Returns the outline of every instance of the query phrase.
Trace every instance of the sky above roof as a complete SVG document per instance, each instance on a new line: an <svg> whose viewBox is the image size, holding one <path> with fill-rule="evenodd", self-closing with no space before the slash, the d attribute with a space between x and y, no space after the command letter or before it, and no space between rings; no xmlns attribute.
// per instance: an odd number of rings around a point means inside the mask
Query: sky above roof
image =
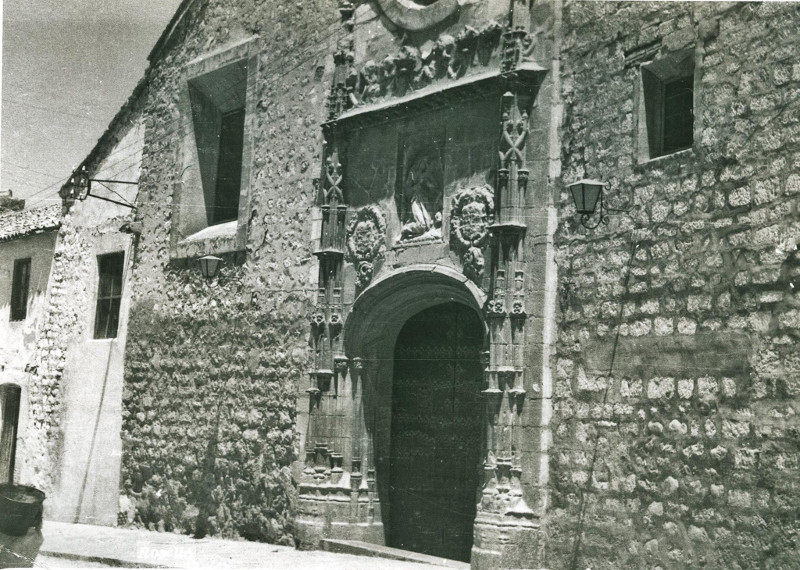
<svg viewBox="0 0 800 570"><path fill-rule="evenodd" d="M2 109L2 149L0 157L0 189L13 191L14 197L27 198L26 208L56 203L58 190L71 172L89 152L142 76L147 65L147 56L180 3L179 0L7 0L3 2Z"/></svg>

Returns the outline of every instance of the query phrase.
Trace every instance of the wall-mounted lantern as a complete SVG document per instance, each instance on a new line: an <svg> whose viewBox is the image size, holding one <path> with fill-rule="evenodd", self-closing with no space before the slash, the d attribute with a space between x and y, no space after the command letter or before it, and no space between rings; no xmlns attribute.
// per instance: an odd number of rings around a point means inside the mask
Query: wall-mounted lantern
<svg viewBox="0 0 800 570"><path fill-rule="evenodd" d="M218 257L209 255L198 258L201 273L205 278L209 279L215 277L222 259Z"/></svg>
<svg viewBox="0 0 800 570"><path fill-rule="evenodd" d="M138 185L138 182L130 181L113 180L97 179L91 178L85 166L74 171L69 180L61 189L60 194L62 198L75 199L82 201L90 196L105 201L135 209L134 205L127 202L120 201L97 195L91 194L91 185L93 181L102 185L112 192L117 193L105 185L108 183L134 185Z"/></svg>
<svg viewBox="0 0 800 570"><path fill-rule="evenodd" d="M595 180L587 179L583 179L567 186L571 192L577 211L581 216L581 224L588 229L594 229L601 223L608 224L608 216L604 214L603 195L603 189L608 184ZM588 222L594 214L598 207L599 202L599 216L597 222L591 226Z"/></svg>

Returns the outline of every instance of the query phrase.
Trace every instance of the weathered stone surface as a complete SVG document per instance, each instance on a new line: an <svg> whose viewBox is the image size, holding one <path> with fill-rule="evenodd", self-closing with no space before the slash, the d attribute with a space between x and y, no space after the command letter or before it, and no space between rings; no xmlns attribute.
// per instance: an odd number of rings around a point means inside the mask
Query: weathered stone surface
<svg viewBox="0 0 800 570"><path fill-rule="evenodd" d="M650 568L792 566L799 550L788 537L798 532L797 518L789 514L799 504L786 493L800 482L783 461L799 450L795 356L800 333L798 298L788 284L799 263L793 249L798 240L797 118L800 114L800 76L782 56L800 49L800 13L790 5L566 2L564 9L565 38L561 55L564 108L561 181L566 184L588 175L608 183L606 204L629 211L610 216L609 224L587 232L573 215L563 216L555 239L561 289L569 282L568 299L558 314L557 370L561 385L588 386L612 375L620 381L599 392L555 390L551 463L552 507L547 519L547 568ZM693 148L649 161L635 155L638 65L686 47L695 52L695 127ZM638 411L614 427L606 425L577 442L574 433L588 434L611 416L599 410L597 416L581 417L579 411L586 401L626 403ZM597 467L600 459L617 477L636 476L636 488L602 488L581 475ZM559 203L562 213L571 212L571 197L562 190ZM621 506L619 512L600 508L611 499ZM785 38L786 48L775 48L776 33ZM632 261L618 259L621 252L632 254Z"/></svg>
<svg viewBox="0 0 800 570"><path fill-rule="evenodd" d="M125 390L123 394L123 456L121 493L135 505L134 524L154 529L216 534L294 544L292 522L295 489L289 467L297 455L295 400L299 385L308 376L307 318L317 283L310 243L314 167L319 161L325 102L330 86L330 56L335 49L331 33L340 22L335 3L312 0L300 3L219 2L191 4L170 40L158 46L149 71L140 188L143 192L136 218L144 224L132 284L134 294L125 360ZM250 197L245 250L223 254L219 277L206 282L192 259L170 259L173 190L182 165L183 139L178 95L184 87L183 68L191 61L256 35L260 37L257 74L246 96L253 101ZM196 255L204 255L202 242L198 243Z"/></svg>

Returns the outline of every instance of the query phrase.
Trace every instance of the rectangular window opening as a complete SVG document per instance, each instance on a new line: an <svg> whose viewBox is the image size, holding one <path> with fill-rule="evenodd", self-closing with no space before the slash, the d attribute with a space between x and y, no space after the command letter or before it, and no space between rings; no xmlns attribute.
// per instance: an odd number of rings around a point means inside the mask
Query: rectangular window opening
<svg viewBox="0 0 800 570"><path fill-rule="evenodd" d="M663 154L667 154L691 147L693 142L693 124L694 120L693 105L693 77L689 76L677 79L664 84L663 107Z"/></svg>
<svg viewBox="0 0 800 570"><path fill-rule="evenodd" d="M643 117L645 121L646 138L640 138L640 148L646 149L643 159L651 159L691 148L694 142L694 53L690 50L670 55L662 59L642 67L642 85Z"/></svg>
<svg viewBox="0 0 800 570"><path fill-rule="evenodd" d="M94 335L95 339L115 338L117 333L122 292L122 281L124 265L124 253L120 252L98 256L98 268L99 278Z"/></svg>
<svg viewBox="0 0 800 570"><path fill-rule="evenodd" d="M189 95L202 190L202 199L206 208L193 214L205 219L203 226L207 227L237 220L241 193L245 136L244 130L246 110L247 62L238 61L189 80Z"/></svg>
<svg viewBox="0 0 800 570"><path fill-rule="evenodd" d="M221 115L219 141L220 145L214 208L211 224L213 225L237 219L240 194L244 132L245 109L241 108Z"/></svg>
<svg viewBox="0 0 800 570"><path fill-rule="evenodd" d="M27 315L27 306L30 282L31 262L31 258L15 259L13 270L11 299L10 316L10 321L17 321L24 320Z"/></svg>

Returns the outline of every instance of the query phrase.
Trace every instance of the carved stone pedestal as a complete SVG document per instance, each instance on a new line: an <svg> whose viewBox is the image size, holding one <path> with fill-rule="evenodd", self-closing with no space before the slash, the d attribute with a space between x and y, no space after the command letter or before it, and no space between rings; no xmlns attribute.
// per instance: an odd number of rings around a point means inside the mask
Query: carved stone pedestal
<svg viewBox="0 0 800 570"><path fill-rule="evenodd" d="M296 535L302 546L311 547L317 546L322 538L357 540L383 545L384 535L379 503L376 492L374 470L368 468L366 478L361 471L361 460L354 458L350 471L342 469L342 454L328 452L326 444L318 444L306 452L306 468L303 472L299 487L297 526Z"/></svg>
<svg viewBox="0 0 800 570"><path fill-rule="evenodd" d="M474 540L471 561L471 568L490 569L503 569L530 568L530 562L537 559L537 555L540 545L540 531L538 523L530 518L518 516L514 514L495 514L478 512L475 522Z"/></svg>

